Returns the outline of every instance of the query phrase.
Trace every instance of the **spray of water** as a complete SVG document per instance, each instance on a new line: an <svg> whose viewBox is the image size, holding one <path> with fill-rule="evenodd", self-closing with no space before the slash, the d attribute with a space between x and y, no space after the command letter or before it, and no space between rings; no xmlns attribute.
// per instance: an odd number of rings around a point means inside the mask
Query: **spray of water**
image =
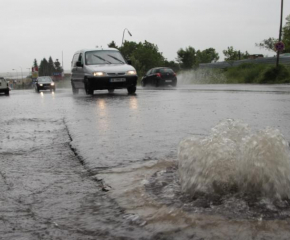
<svg viewBox="0 0 290 240"><path fill-rule="evenodd" d="M199 84L222 83L226 83L226 77L225 77L223 72L219 69L196 69L198 70L193 70L183 71L178 73L178 84L184 85L189 84Z"/></svg>
<svg viewBox="0 0 290 240"><path fill-rule="evenodd" d="M212 129L210 136L203 138L192 137L184 140L180 143L178 151L179 165L179 174L182 190L192 195L199 194L204 194L208 195L215 194L224 195L234 191L244 195L252 194L273 199L279 199L290 198L290 155L289 144L277 129L269 128L253 133L247 124L238 120L228 119L221 122Z"/></svg>

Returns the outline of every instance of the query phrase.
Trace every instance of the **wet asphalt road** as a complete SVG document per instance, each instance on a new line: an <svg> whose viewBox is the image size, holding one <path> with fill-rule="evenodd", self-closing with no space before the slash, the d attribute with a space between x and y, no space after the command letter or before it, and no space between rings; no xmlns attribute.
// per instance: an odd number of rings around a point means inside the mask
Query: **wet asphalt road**
<svg viewBox="0 0 290 240"><path fill-rule="evenodd" d="M181 239L177 233L159 230L151 231L144 227L142 221L131 221L125 209L121 207L105 191L110 190L96 175L99 171L117 166L128 166L133 163L170 158L176 160L176 148L181 139L193 135L202 136L207 135L211 128L221 120L228 118L241 119L256 130L269 126L279 129L288 141L290 140L289 120L290 86L204 85L192 85L190 86L181 86L176 89L138 89L136 96L130 96L123 90L110 94L104 91L96 91L94 96L87 96L83 93L73 97L70 89L59 89L54 93L46 92L38 94L30 90L12 91L10 97L0 96L1 117L0 122L0 239ZM182 239L200 239L193 236L182 235Z"/></svg>

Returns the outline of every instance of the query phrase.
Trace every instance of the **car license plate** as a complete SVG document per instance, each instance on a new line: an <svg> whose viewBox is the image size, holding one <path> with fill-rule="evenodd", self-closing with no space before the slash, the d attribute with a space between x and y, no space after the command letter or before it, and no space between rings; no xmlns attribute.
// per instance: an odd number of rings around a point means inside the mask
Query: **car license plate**
<svg viewBox="0 0 290 240"><path fill-rule="evenodd" d="M126 78L111 78L110 82L126 82Z"/></svg>
<svg viewBox="0 0 290 240"><path fill-rule="evenodd" d="M172 80L165 80L165 82L172 82Z"/></svg>

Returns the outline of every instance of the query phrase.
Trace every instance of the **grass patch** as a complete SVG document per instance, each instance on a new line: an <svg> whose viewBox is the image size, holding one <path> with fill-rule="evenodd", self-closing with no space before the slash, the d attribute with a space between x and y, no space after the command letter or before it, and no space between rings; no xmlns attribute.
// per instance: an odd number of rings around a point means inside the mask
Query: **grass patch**
<svg viewBox="0 0 290 240"><path fill-rule="evenodd" d="M290 73L289 68L283 65L279 65L278 67L271 65L266 65L251 63L245 63L238 66L226 69L225 74L228 83L244 83L267 84L274 84L289 83L290 77Z"/></svg>
<svg viewBox="0 0 290 240"><path fill-rule="evenodd" d="M273 83L277 84L286 83L290 83L290 71L283 65L278 65L278 67L274 66L268 66L260 75L258 79L258 83L265 84L273 84Z"/></svg>

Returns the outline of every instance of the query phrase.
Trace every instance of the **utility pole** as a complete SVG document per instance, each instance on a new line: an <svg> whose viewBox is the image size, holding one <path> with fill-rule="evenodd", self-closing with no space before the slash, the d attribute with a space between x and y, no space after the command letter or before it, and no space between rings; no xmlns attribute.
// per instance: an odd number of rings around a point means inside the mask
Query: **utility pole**
<svg viewBox="0 0 290 240"><path fill-rule="evenodd" d="M282 31L282 27L283 13L283 0L281 0L281 7L280 22L279 37L278 43L279 42L281 42ZM281 51L277 50L277 54L276 67L277 68L279 64L279 58L280 52Z"/></svg>

